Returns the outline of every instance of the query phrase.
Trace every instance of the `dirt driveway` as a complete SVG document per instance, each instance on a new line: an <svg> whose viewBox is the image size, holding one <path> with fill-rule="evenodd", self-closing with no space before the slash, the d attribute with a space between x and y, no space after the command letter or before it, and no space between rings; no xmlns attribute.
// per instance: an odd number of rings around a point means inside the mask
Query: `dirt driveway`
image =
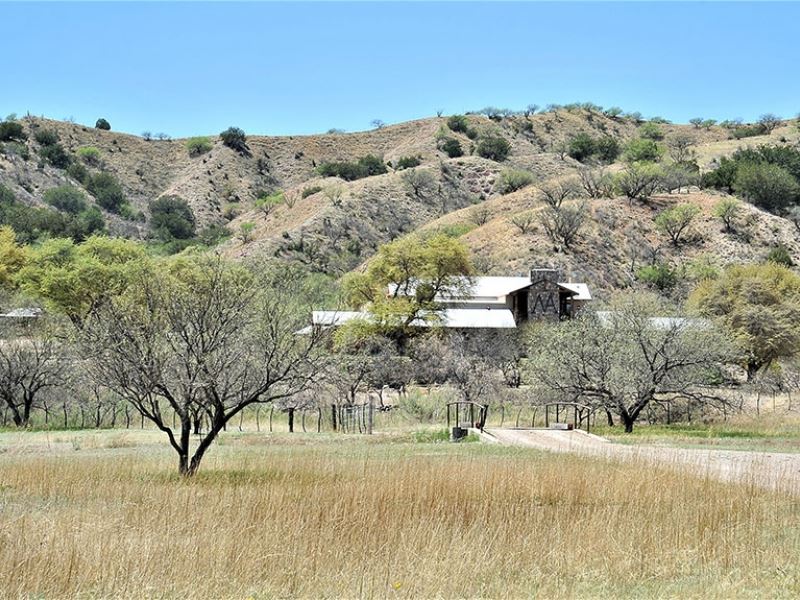
<svg viewBox="0 0 800 600"><path fill-rule="evenodd" d="M727 481L739 482L789 492L800 495L800 454L740 451L671 448L642 445L626 445L614 443L597 436L580 431L566 431L535 429L506 429L492 428L485 431L483 440L508 445L528 446L555 452L567 452L618 459L643 461L687 470L702 476L708 476Z"/></svg>

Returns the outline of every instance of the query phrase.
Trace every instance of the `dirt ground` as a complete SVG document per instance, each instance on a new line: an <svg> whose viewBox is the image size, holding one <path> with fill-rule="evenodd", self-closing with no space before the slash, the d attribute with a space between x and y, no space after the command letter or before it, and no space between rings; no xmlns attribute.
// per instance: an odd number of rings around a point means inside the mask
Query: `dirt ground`
<svg viewBox="0 0 800 600"><path fill-rule="evenodd" d="M613 443L603 438L580 431L565 431L538 429L506 429L492 428L485 431L484 440L507 445L527 446L554 452L564 452L626 460L634 460L669 466L703 476L708 476L725 481L738 482L800 495L800 454L744 451L714 450L660 447L643 445L625 445Z"/></svg>

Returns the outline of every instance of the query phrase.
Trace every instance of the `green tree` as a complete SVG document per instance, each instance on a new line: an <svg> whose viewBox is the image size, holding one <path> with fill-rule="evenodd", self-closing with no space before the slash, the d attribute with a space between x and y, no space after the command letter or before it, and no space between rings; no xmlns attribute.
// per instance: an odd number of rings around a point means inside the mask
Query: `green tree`
<svg viewBox="0 0 800 600"><path fill-rule="evenodd" d="M568 152L569 156L578 161L583 162L592 157L596 150L595 141L590 135L584 132L581 132L570 138L568 142Z"/></svg>
<svg viewBox="0 0 800 600"><path fill-rule="evenodd" d="M96 121L95 128L108 131L112 129L111 128L110 124L107 120L103 118L100 118Z"/></svg>
<svg viewBox="0 0 800 600"><path fill-rule="evenodd" d="M744 163L739 165L733 187L735 192L754 204L772 212L778 212L800 202L800 183L784 168L774 164L764 163Z"/></svg>
<svg viewBox="0 0 800 600"><path fill-rule="evenodd" d="M111 173L105 172L101 172L94 175L88 180L87 187L90 193L94 196L101 207L112 212L119 213L127 203L127 199L123 190L117 179Z"/></svg>
<svg viewBox="0 0 800 600"><path fill-rule="evenodd" d="M22 125L14 120L8 120L0 122L0 141L14 141L23 142L27 140L27 136Z"/></svg>
<svg viewBox="0 0 800 600"><path fill-rule="evenodd" d="M26 248L18 244L14 230L7 226L0 226L0 286L6 287L12 285L13 278L18 271L23 268L27 261L28 256Z"/></svg>
<svg viewBox="0 0 800 600"><path fill-rule="evenodd" d="M466 133L469 126L469 123L466 116L462 115L451 115L447 120L447 125L451 130L455 132Z"/></svg>
<svg viewBox="0 0 800 600"><path fill-rule="evenodd" d="M275 193L258 198L255 203L255 207L264 215L265 219L279 206L285 202L284 193L279 191Z"/></svg>
<svg viewBox="0 0 800 600"><path fill-rule="evenodd" d="M43 197L45 202L54 207L65 212L76 214L86 209L86 197L82 191L77 188L70 185L61 185L57 187L51 188L45 192Z"/></svg>
<svg viewBox="0 0 800 600"><path fill-rule="evenodd" d="M739 220L742 210L742 203L738 199L731 197L721 199L713 206L713 215L718 218L723 222L726 234L735 231L737 221Z"/></svg>
<svg viewBox="0 0 800 600"><path fill-rule="evenodd" d="M618 190L628 198L631 203L635 200L646 201L659 189L664 172L659 166L652 163L630 163L619 173L614 178L614 183Z"/></svg>
<svg viewBox="0 0 800 600"><path fill-rule="evenodd" d="M700 315L714 319L729 331L743 352L748 375L750 380L760 371L778 360L795 357L800 349L800 329L797 325L800 320L800 277L784 266L769 262L765 264L730 266L717 279L702 281L689 297L690 304Z"/></svg>
<svg viewBox="0 0 800 600"><path fill-rule="evenodd" d="M673 245L677 247L690 229L691 225L696 217L701 211L699 207L693 204L683 203L664 210L656 216L655 221L656 228L662 233L669 237Z"/></svg>
<svg viewBox="0 0 800 600"><path fill-rule="evenodd" d="M72 161L70 156L60 144L55 144L42 146L39 151L39 155L52 166L59 169L65 169L69 167Z"/></svg>
<svg viewBox="0 0 800 600"><path fill-rule="evenodd" d="M638 138L630 141L625 148L624 155L625 160L629 162L656 162L660 159L662 151L658 144L653 139Z"/></svg>
<svg viewBox="0 0 800 600"><path fill-rule="evenodd" d="M214 147L210 137L202 136L188 138L185 145L190 156L194 157L199 156L208 152Z"/></svg>
<svg viewBox="0 0 800 600"><path fill-rule="evenodd" d="M499 182L499 188L504 195L521 189L533 183L534 177L531 172L517 169L505 169L500 173Z"/></svg>
<svg viewBox="0 0 800 600"><path fill-rule="evenodd" d="M157 237L166 242L176 239L185 240L194 238L196 225L193 211L186 200L175 195L164 195L149 203L149 208L151 216L150 221L151 228Z"/></svg>
<svg viewBox="0 0 800 600"><path fill-rule="evenodd" d="M476 151L481 157L500 162L504 161L507 157L511 149L510 143L503 137L496 135L488 135L480 139L476 147Z"/></svg>
<svg viewBox="0 0 800 600"><path fill-rule="evenodd" d="M456 158L464 155L461 143L456 138L446 137L439 141L439 148L446 153L449 158Z"/></svg>
<svg viewBox="0 0 800 600"><path fill-rule="evenodd" d="M397 339L405 339L417 329L420 319L435 324L443 309L438 301L443 296L456 297L463 295L470 284L468 277L472 272L468 251L462 242L443 234L437 234L425 239L406 238L381 246L364 273L351 273L343 279L343 289L350 306L367 308L372 318L371 327L382 334Z"/></svg>
<svg viewBox="0 0 800 600"><path fill-rule="evenodd" d="M247 138L245 133L242 129L235 127L230 127L219 134L224 145L242 154L247 154L250 152L246 142Z"/></svg>
<svg viewBox="0 0 800 600"><path fill-rule="evenodd" d="M655 122L647 122L640 126L638 130L639 136L642 138L658 141L662 140L664 136L663 130Z"/></svg>

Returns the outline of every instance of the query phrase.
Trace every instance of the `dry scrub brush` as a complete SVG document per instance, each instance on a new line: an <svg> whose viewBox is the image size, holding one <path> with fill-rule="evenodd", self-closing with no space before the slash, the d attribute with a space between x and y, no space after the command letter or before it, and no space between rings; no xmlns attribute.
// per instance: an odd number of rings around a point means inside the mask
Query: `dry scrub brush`
<svg viewBox="0 0 800 600"><path fill-rule="evenodd" d="M0 460L3 487L0 493L0 588L7 597L296 597L487 597L710 596L799 594L800 507L794 498L744 485L728 485L656 468L477 445L363 443L354 437L341 436L314 444L223 444L193 481L177 477L167 451L146 455L140 447L47 456L5 454Z"/></svg>

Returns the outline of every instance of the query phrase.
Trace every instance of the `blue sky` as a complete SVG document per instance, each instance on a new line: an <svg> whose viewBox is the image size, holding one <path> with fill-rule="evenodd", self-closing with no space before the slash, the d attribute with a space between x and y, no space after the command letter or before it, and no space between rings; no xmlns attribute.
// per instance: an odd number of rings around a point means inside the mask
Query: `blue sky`
<svg viewBox="0 0 800 600"><path fill-rule="evenodd" d="M110 121L114 130L138 133L146 130L178 136L214 133L234 124L253 134L308 134L335 127L350 131L368 129L372 118L390 123L433 115L439 108L450 114L490 105L520 109L526 105L586 101L684 122L696 116L753 120L766 111L790 117L800 112L800 4L726 3L507 3L323 3L160 4L108 3L0 3L0 18L4 55L0 92L0 114L29 112L91 124L101 115Z"/></svg>

